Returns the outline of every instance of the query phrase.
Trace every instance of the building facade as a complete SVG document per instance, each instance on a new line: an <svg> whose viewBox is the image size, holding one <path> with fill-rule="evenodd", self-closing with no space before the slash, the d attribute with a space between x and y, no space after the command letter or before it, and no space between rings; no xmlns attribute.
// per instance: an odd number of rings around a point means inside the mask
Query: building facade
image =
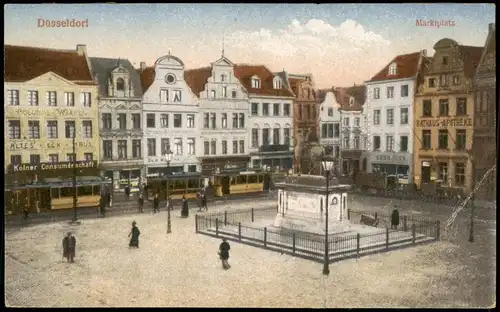
<svg viewBox="0 0 500 312"><path fill-rule="evenodd" d="M496 40L495 36L496 32L495 24L489 24L489 31L480 61L476 71L473 84L474 88L474 117L473 146L472 150L474 167L474 182L479 183L492 167L496 165L497 153L497 147L495 133L497 111L496 88ZM488 174L483 183L476 191L476 198L490 200L494 200L496 193L496 169Z"/></svg>
<svg viewBox="0 0 500 312"><path fill-rule="evenodd" d="M340 117L341 113L340 109L340 105L337 101L334 92L334 88L330 89L317 91L318 98L321 102L318 117L318 121L319 129L318 129L320 144L323 148L326 156L332 156L340 160L340 149L341 145L340 136Z"/></svg>
<svg viewBox="0 0 500 312"><path fill-rule="evenodd" d="M185 71L185 79L191 90L199 100L199 109L198 130L201 136L200 149L198 155L202 174L209 176L226 171L243 171L247 169L249 161L249 154L247 141L248 117L249 108L247 91L235 75L235 65L224 55L208 67Z"/></svg>
<svg viewBox="0 0 500 312"><path fill-rule="evenodd" d="M414 118L414 180L418 187L422 188L435 182L465 193L470 192L472 181L472 160L471 155L473 131L473 116L474 108L473 104L472 79L484 48L459 45L453 40L446 38L438 41L434 46L435 53L431 61L423 69L423 77L419 82L415 98L413 114Z"/></svg>
<svg viewBox="0 0 500 312"><path fill-rule="evenodd" d="M292 135L293 113L292 107L293 107L294 96L292 92L284 86L283 78L278 75L274 75L271 71L264 66L240 65L235 66L235 74L248 93L250 103L248 112L249 118L249 125L247 135L247 146L251 159L250 167L256 169L271 169L280 171L292 169L293 159L293 153L291 143Z"/></svg>
<svg viewBox="0 0 500 312"><path fill-rule="evenodd" d="M339 116L340 122L340 130L341 151L340 156L341 160L340 173L345 176L346 175L351 176L361 170L366 170L366 166L362 166L363 146L362 119L363 121L362 110L365 99L365 86L361 85L354 85L353 87L343 88L335 88L334 94L340 106Z"/></svg>
<svg viewBox="0 0 500 312"><path fill-rule="evenodd" d="M128 185L134 190L138 189L141 180L146 174L143 168L143 151L142 110L141 106L142 96L141 82L139 74L128 60L92 57L90 60L93 74L95 79L99 84L99 130L101 142L100 167L104 176L112 180L114 191L121 190Z"/></svg>
<svg viewBox="0 0 500 312"><path fill-rule="evenodd" d="M100 157L97 100L98 88L92 77L85 45L77 45L76 50L58 50L30 47L4 45L5 64L4 84L5 138L5 166L10 168L6 177L6 183L14 182L21 183L51 177L74 176L69 162L78 161L78 175L95 175L97 163Z"/></svg>
<svg viewBox="0 0 500 312"><path fill-rule="evenodd" d="M365 123L364 128L367 134L367 141L363 144L365 148L367 172L384 172L390 175L395 175L406 181L411 181L413 174L413 144L414 140L413 125L413 107L416 84L422 64L426 58L426 50L420 52L397 56L383 69L368 81L366 82L367 96L364 106Z"/></svg>
<svg viewBox="0 0 500 312"><path fill-rule="evenodd" d="M169 54L158 59L153 67L146 68L142 63L140 74L143 93L142 107L143 111L142 116L143 131L144 135L143 146L144 163L147 171L147 177L153 177L168 174L186 172L200 172L200 166L197 156L201 147L199 128L199 104L198 99L187 84L184 63L177 57ZM165 155L169 150L173 155L169 165Z"/></svg>
<svg viewBox="0 0 500 312"><path fill-rule="evenodd" d="M291 90L295 97L293 108L293 113L294 121L292 126L293 130L294 144L299 141L302 141L306 145L313 142L318 142L318 136L317 132L318 126L318 120L317 115L320 103L316 98L315 87L313 77L311 74L302 75L292 74L284 71L277 74L282 77L286 87ZM298 169L302 167L305 173L309 171L310 164L304 163L308 161L303 156L302 159L294 159L294 171L300 170ZM298 161L302 162L300 167Z"/></svg>

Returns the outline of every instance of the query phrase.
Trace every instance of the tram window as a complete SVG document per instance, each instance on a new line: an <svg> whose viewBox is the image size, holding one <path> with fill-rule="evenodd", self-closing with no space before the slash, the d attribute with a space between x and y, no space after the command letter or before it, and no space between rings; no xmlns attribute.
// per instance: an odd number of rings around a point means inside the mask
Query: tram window
<svg viewBox="0 0 500 312"><path fill-rule="evenodd" d="M231 185L236 185L238 181L237 182L237 177L229 177L229 178L231 181Z"/></svg>
<svg viewBox="0 0 500 312"><path fill-rule="evenodd" d="M258 175L251 175L249 176L248 177L248 183L258 183Z"/></svg>
<svg viewBox="0 0 500 312"><path fill-rule="evenodd" d="M90 185L88 186L82 186L78 187L77 191L77 195L80 196L85 196L92 195L92 186Z"/></svg>
<svg viewBox="0 0 500 312"><path fill-rule="evenodd" d="M263 175L258 175L258 183L263 183L264 177L263 179Z"/></svg>
<svg viewBox="0 0 500 312"><path fill-rule="evenodd" d="M239 183L242 184L246 184L248 179L248 176L246 175L241 175L240 178Z"/></svg>
<svg viewBox="0 0 500 312"><path fill-rule="evenodd" d="M198 179L189 179L188 182L188 188L191 189L196 189L200 187L200 180Z"/></svg>
<svg viewBox="0 0 500 312"><path fill-rule="evenodd" d="M74 192L74 191L73 187L63 187L59 189L61 190L60 191L61 197L69 197L73 196Z"/></svg>
<svg viewBox="0 0 500 312"><path fill-rule="evenodd" d="M182 189L181 190L186 188L186 180L177 180L175 182L174 180L173 187L176 190Z"/></svg>
<svg viewBox="0 0 500 312"><path fill-rule="evenodd" d="M100 185L94 185L93 188L93 195L100 195L101 187Z"/></svg>
<svg viewBox="0 0 500 312"><path fill-rule="evenodd" d="M59 193L60 189L58 188L51 188L51 198L59 198Z"/></svg>

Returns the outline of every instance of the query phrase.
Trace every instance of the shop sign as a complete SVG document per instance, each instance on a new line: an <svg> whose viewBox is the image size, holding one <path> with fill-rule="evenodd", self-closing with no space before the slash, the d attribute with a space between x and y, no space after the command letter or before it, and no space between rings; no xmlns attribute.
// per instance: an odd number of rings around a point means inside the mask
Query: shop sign
<svg viewBox="0 0 500 312"><path fill-rule="evenodd" d="M461 118L439 119L420 120L416 120L416 127L464 127L462 126L468 127L472 127L473 123L472 118L468 117L465 117Z"/></svg>
<svg viewBox="0 0 500 312"><path fill-rule="evenodd" d="M17 117L21 116L30 117L90 117L90 110L75 109L69 108L40 108L33 107L29 108L10 108L6 110L6 117Z"/></svg>
<svg viewBox="0 0 500 312"><path fill-rule="evenodd" d="M376 163L395 164L395 165L402 164L407 165L408 163L408 158L406 158L410 155L403 153L373 153L370 158L372 163Z"/></svg>
<svg viewBox="0 0 500 312"><path fill-rule="evenodd" d="M51 150L58 149L56 150L67 148L72 148L72 142L66 143L62 143L59 141L52 141L42 140L45 142L38 142L34 140L29 140L31 141L26 141L8 142L7 145L8 150L16 151L21 150L32 149ZM91 141L78 141L74 143L76 148L92 148L92 144Z"/></svg>
<svg viewBox="0 0 500 312"><path fill-rule="evenodd" d="M11 172L24 172L41 171L45 171L67 169L73 169L73 162L60 162L58 163L49 163L31 164L27 163L14 165L9 165L8 170ZM77 169L90 168L97 168L97 161L76 161L75 165Z"/></svg>

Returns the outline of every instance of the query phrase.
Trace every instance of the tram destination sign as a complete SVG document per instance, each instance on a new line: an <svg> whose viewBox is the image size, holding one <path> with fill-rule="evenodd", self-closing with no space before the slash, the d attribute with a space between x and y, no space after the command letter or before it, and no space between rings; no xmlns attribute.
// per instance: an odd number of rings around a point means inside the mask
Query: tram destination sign
<svg viewBox="0 0 500 312"><path fill-rule="evenodd" d="M473 123L472 118L468 117L464 118L460 118L442 119L416 120L416 127L464 127L462 126L468 127L472 127Z"/></svg>
<svg viewBox="0 0 500 312"><path fill-rule="evenodd" d="M54 170L73 169L73 162L60 162L58 163L47 163L31 164L27 163L14 165L8 165L8 172L28 172L49 171ZM90 168L97 168L97 161L77 161L75 165L77 169Z"/></svg>

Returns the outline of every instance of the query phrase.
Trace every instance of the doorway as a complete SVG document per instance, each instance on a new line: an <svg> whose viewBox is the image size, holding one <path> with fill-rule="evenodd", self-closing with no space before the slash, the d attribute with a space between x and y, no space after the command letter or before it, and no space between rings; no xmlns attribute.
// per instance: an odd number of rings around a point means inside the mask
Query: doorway
<svg viewBox="0 0 500 312"><path fill-rule="evenodd" d="M431 163L423 161L425 162L422 162L421 171L421 183L429 183L431 179L431 169L430 164Z"/></svg>

